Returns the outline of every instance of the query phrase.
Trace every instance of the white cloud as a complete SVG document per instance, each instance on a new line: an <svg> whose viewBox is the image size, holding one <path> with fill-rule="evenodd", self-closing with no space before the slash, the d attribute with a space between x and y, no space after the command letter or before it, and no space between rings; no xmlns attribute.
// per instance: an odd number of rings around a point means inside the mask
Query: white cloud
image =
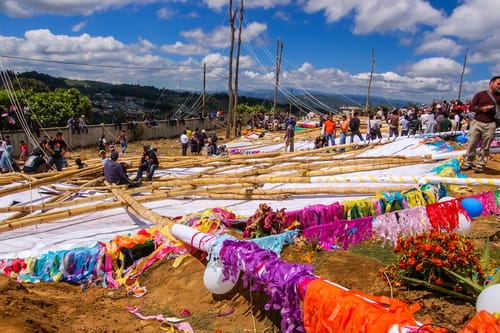
<svg viewBox="0 0 500 333"><path fill-rule="evenodd" d="M174 54L193 55L208 54L212 48L217 49L224 49L229 47L230 41L229 27L225 26L220 26L207 33L200 29L196 29L187 31L183 31L179 34L188 41L185 43L178 41L172 45L165 45L161 47L161 51ZM267 25L262 23L252 22L246 26L242 33L242 40L245 42L250 42L266 31Z"/></svg>
<svg viewBox="0 0 500 333"><path fill-rule="evenodd" d="M178 41L171 45L165 45L161 46L160 50L163 52L171 54L186 55L200 55L204 54L208 52L208 49L204 49L201 45L193 44L184 44Z"/></svg>
<svg viewBox="0 0 500 333"><path fill-rule="evenodd" d="M464 0L462 4L457 7L447 19L442 21L436 29L436 33L444 36L451 35L470 40L480 40L488 37L492 35L498 34L499 25L498 20L498 14L500 11L500 2L487 0Z"/></svg>
<svg viewBox="0 0 500 333"><path fill-rule="evenodd" d="M93 37L87 34L73 37L53 34L47 30L34 30L26 33L25 38L0 37L0 41L8 54L13 54L32 59L45 59L64 63L28 62L4 58L8 62L7 69L12 68L19 72L27 70L35 70L53 75L81 79L89 79L117 83L137 83L200 90L203 63L207 64L207 89L223 91L227 90L227 74L228 58L220 53L210 52L200 59L189 57L176 62L153 54L158 48L147 39L140 39L135 44L125 44L111 37ZM373 94L382 95L386 94L391 98L397 97L420 101L430 101L437 96L445 96L456 94L456 79L443 80L433 76L457 73L460 65L446 58L433 58L417 63L411 67L412 71L407 75L402 75L391 72L375 74L372 87ZM369 73L351 73L335 68L315 68L310 62L304 62L299 68L282 68L281 85L283 89L292 89L297 96L305 91L318 91L341 94L366 94L369 77ZM255 61L250 57L244 54L240 59L240 89L246 90L255 89L274 90L274 67L255 69ZM97 64L108 67L79 66L75 63ZM464 84L464 97L467 92ZM443 68L449 68L447 73Z"/></svg>
<svg viewBox="0 0 500 333"><path fill-rule="evenodd" d="M417 0L377 0L375 1L364 1L359 4L356 9L354 33L365 34L376 32L384 33L390 31L414 32L418 25L427 25L431 26L436 25L443 17L442 13L431 6L427 1Z"/></svg>
<svg viewBox="0 0 500 333"><path fill-rule="evenodd" d="M163 20L168 20L175 16L177 12L175 11L170 10L169 8L163 7L156 12L156 13L158 17L159 18Z"/></svg>
<svg viewBox="0 0 500 333"><path fill-rule="evenodd" d="M359 34L367 34L375 32L401 31L410 32L415 31L418 25L437 25L444 15L441 12L433 8L427 1L419 0L339 0L335 1L325 0L306 0L304 4L304 10L309 13L324 11L327 21L331 23L336 22L354 12L354 25L353 32Z"/></svg>
<svg viewBox="0 0 500 333"><path fill-rule="evenodd" d="M230 36L228 26L218 26L211 30L195 29L181 32L178 41L172 44L158 46L146 38L139 38L137 42L128 44L109 36L91 36L85 33L78 36L55 35L48 30L35 30L27 31L24 38L0 37L0 41L5 53L22 57L72 63L82 63L114 66L109 68L83 67L69 64L36 62L23 63L19 60L7 59L16 71L35 70L57 76L100 80L108 82L136 82L140 80L141 84L153 84L168 85L164 80L173 80L175 87L181 79L183 89L200 89L202 63L207 63L207 76L211 89L227 90L228 59L226 55ZM309 13L324 12L328 22L332 23L344 18L353 18L352 31L357 34L396 32L398 38L408 46L412 44L410 35L422 25L437 28L426 36L416 52L424 55L431 54L452 57L460 55L461 41L469 35L457 28L454 20L458 17L457 10L448 20L440 10L433 9L427 0L298 0L297 4ZM390 94L390 98L403 96L408 99L430 101L437 95L455 94L457 80L461 71L461 63L448 57L424 59L407 67L406 74L399 74L391 71L374 74L372 93ZM302 63L299 68L282 68L281 84L286 88L344 94L366 94L369 77L369 72L352 73L333 67L315 68L311 59ZM183 2L187 0L82 0L77 3L73 0L15 1L6 0L0 4L0 10L5 13L28 16L40 13L87 14L97 11L134 4ZM272 92L274 85L274 66L267 64L258 69L254 60L243 52L240 61L240 85L246 89L268 89ZM488 23L485 28L475 28L480 42L471 50L470 63L490 62L500 64L498 48L500 41ZM276 8L274 19L288 20L288 12L277 7L293 3L288 0L246 0L244 8ZM267 23L249 22L243 31L244 40L250 42L267 35ZM227 10L227 0L203 0L204 5L216 10ZM157 11L158 18L169 19L174 13L167 6ZM463 87L468 94L472 88L474 93L477 87L470 83ZM175 54L176 61L162 56L159 52ZM477 0L464 0L462 7L472 3L478 4ZM73 27L76 32L85 27L82 23ZM492 65L491 71L499 70L500 65ZM234 0L235 7L239 6L239 0Z"/></svg>
<svg viewBox="0 0 500 333"><path fill-rule="evenodd" d="M438 39L428 40L422 43L416 50L416 54L434 54L448 56L453 57L457 56L462 53L462 47L457 43L453 40L449 38L440 38Z"/></svg>
<svg viewBox="0 0 500 333"><path fill-rule="evenodd" d="M279 10L279 11L276 12L273 17L276 19L287 22L290 21L290 16L287 12Z"/></svg>
<svg viewBox="0 0 500 333"><path fill-rule="evenodd" d="M261 8L268 9L289 4L292 0L247 0L243 3L245 8ZM227 8L228 4L228 0L203 0L203 3L207 5L210 9L220 10L223 8ZM240 0L233 0L233 7L238 8L240 3Z"/></svg>
<svg viewBox="0 0 500 333"><path fill-rule="evenodd" d="M82 30L88 23L87 21L83 21L79 23L73 26L72 25L71 31L74 32L78 32Z"/></svg>
<svg viewBox="0 0 500 333"><path fill-rule="evenodd" d="M153 43L148 40L143 38L139 38L139 44L143 52L145 52L150 51L156 49L156 47Z"/></svg>
<svg viewBox="0 0 500 333"><path fill-rule="evenodd" d="M76 1L70 0L46 0L42 1L28 0L5 0L0 3L0 12L4 13L9 16L16 17L28 17L43 14L76 15L87 15L112 8L121 8L131 4L136 5L145 5L162 1L160 0L80 0Z"/></svg>
<svg viewBox="0 0 500 333"><path fill-rule="evenodd" d="M463 66L454 60L449 58L441 57L434 57L432 58L428 58L421 60L414 64L410 66L407 72L409 75L419 77L435 77L433 78L442 77L458 77L462 70Z"/></svg>
<svg viewBox="0 0 500 333"><path fill-rule="evenodd" d="M6 0L2 2L0 2L0 12L4 13L9 16L13 17L17 17L24 18L29 17L33 15L33 11L28 8L27 8L20 3L20 1L16 0Z"/></svg>
<svg viewBox="0 0 500 333"><path fill-rule="evenodd" d="M332 23L337 21L343 17L349 14L356 6L356 5L362 1L356 0L342 0L338 1L320 0L306 0L304 4L304 10L308 13L313 13L324 10L328 22Z"/></svg>

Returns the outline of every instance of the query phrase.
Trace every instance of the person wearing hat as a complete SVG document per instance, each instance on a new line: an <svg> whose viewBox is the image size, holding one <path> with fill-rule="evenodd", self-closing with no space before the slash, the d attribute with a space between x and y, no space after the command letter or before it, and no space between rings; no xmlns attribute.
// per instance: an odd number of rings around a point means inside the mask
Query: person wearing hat
<svg viewBox="0 0 500 333"><path fill-rule="evenodd" d="M107 156L106 155L106 151L104 150L100 150L98 154L98 155L101 159L101 161L104 165L109 160Z"/></svg>
<svg viewBox="0 0 500 333"><path fill-rule="evenodd" d="M152 149L151 149L150 145L144 144L143 147L143 153L137 173L136 180L138 181L142 181L142 177L143 171L147 171L147 176L146 180L151 181L154 174L159 165L158 158L156 152Z"/></svg>
<svg viewBox="0 0 500 333"><path fill-rule="evenodd" d="M129 179L127 174L125 173L123 165L117 161L119 156L118 152L112 152L109 160L105 163L104 168L104 175L107 182L111 184L122 185L126 185L130 188L136 187L140 185L140 183L131 182Z"/></svg>

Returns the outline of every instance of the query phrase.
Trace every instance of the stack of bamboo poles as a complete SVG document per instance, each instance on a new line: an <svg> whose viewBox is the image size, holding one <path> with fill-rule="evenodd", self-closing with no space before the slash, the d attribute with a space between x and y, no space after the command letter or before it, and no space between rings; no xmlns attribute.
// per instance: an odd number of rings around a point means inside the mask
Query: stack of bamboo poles
<svg viewBox="0 0 500 333"><path fill-rule="evenodd" d="M293 184L311 184L311 177L321 176L338 175L360 171L374 170L427 162L431 160L424 157L397 157L361 158L351 150L349 154L331 154L332 146L322 149L299 151L292 153L277 152L213 157L203 156L159 156L160 167L153 182L144 184L138 188L129 189L124 186L109 185L104 181L102 164L99 159L87 160L87 167L80 169L72 166L60 172L52 171L46 174L26 175L18 172L0 176L0 197L33 189L48 188L57 194L45 202L0 207L0 213L13 213L0 222L0 232L36 224L55 221L88 213L121 207L125 208L137 215L157 224L170 223L170 219L159 215L146 208L142 203L173 198L183 198L206 197L216 199L269 200L283 200L294 195L372 195L378 192L393 191L402 191L415 186L414 184L386 184L375 187L359 186L322 186L294 187ZM287 187L266 189L264 185L287 183ZM84 198L77 194L83 191L98 192ZM139 161L141 156L130 156L131 161ZM343 145L351 149L353 145ZM131 176L135 168L131 168ZM189 171L195 168L199 171ZM186 171L179 174L179 170Z"/></svg>

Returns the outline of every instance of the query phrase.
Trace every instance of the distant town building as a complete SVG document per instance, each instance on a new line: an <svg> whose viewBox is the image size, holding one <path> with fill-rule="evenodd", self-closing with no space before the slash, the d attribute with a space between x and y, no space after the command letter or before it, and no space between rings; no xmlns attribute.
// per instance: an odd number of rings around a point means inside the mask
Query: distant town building
<svg viewBox="0 0 500 333"><path fill-rule="evenodd" d="M356 112L357 112L361 115L365 114L364 113L364 109L362 107L354 106L342 106L340 109L342 114L344 114L347 116L351 116Z"/></svg>

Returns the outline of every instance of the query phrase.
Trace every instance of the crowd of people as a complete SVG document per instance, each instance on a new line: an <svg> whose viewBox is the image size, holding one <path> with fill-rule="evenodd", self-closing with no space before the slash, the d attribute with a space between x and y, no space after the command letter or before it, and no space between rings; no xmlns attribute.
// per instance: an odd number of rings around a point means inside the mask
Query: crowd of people
<svg viewBox="0 0 500 333"><path fill-rule="evenodd" d="M465 158L461 168L466 171L474 168L475 172L482 173L488 160L490 145L494 138L495 129L500 125L500 76L495 76L490 81L486 90L478 92L473 99L464 103L457 100L435 102L431 104L390 110L381 107L375 112L369 115L367 120L361 120L357 111L349 116L345 115L320 117L321 134L314 141L315 148L319 148L346 144L348 136L351 144L356 136L363 143L382 140L382 127L388 126L388 140L394 140L400 136L437 133L453 135L454 131L469 130L469 143ZM67 164L65 153L71 150L63 136L62 132L58 132L54 137L43 136L38 148L29 153L27 144L22 140L19 147L19 162L13 156L13 148L8 135L0 139L0 172L21 171L18 163L24 163L23 171L27 173L45 172L51 169L61 171ZM182 156L187 156L189 150L192 155L206 153L209 157L225 153L225 145L219 145L220 139L215 131L208 133L203 129L186 127L179 138ZM152 180L154 174L159 165L156 149L144 144L142 157L137 170L135 182L131 182L126 176L129 165L122 162L119 169L114 163L104 169L106 178L110 183L134 185L141 184L144 171L148 180ZM293 152L296 122L292 115L283 113L274 115L257 113L247 123L247 128L259 128L284 132L285 151ZM110 151L110 157L102 160L116 162L118 158L126 154L128 145L127 131L138 125L135 118L127 118L127 128L124 130L116 114L112 120L118 135L108 142L105 133L100 137L97 144L100 156ZM77 119L71 118L67 123L76 133L83 133L89 130L83 115ZM209 113L209 119L224 119L223 110ZM154 117L149 116L144 119L148 126L157 126ZM361 133L362 123L366 125L366 133ZM344 151L346 147L339 147L338 152ZM119 144L120 152L114 147ZM80 161L79 167L86 166ZM29 118L29 108L25 112ZM475 152L480 147L479 155ZM475 161L477 154L479 158Z"/></svg>

